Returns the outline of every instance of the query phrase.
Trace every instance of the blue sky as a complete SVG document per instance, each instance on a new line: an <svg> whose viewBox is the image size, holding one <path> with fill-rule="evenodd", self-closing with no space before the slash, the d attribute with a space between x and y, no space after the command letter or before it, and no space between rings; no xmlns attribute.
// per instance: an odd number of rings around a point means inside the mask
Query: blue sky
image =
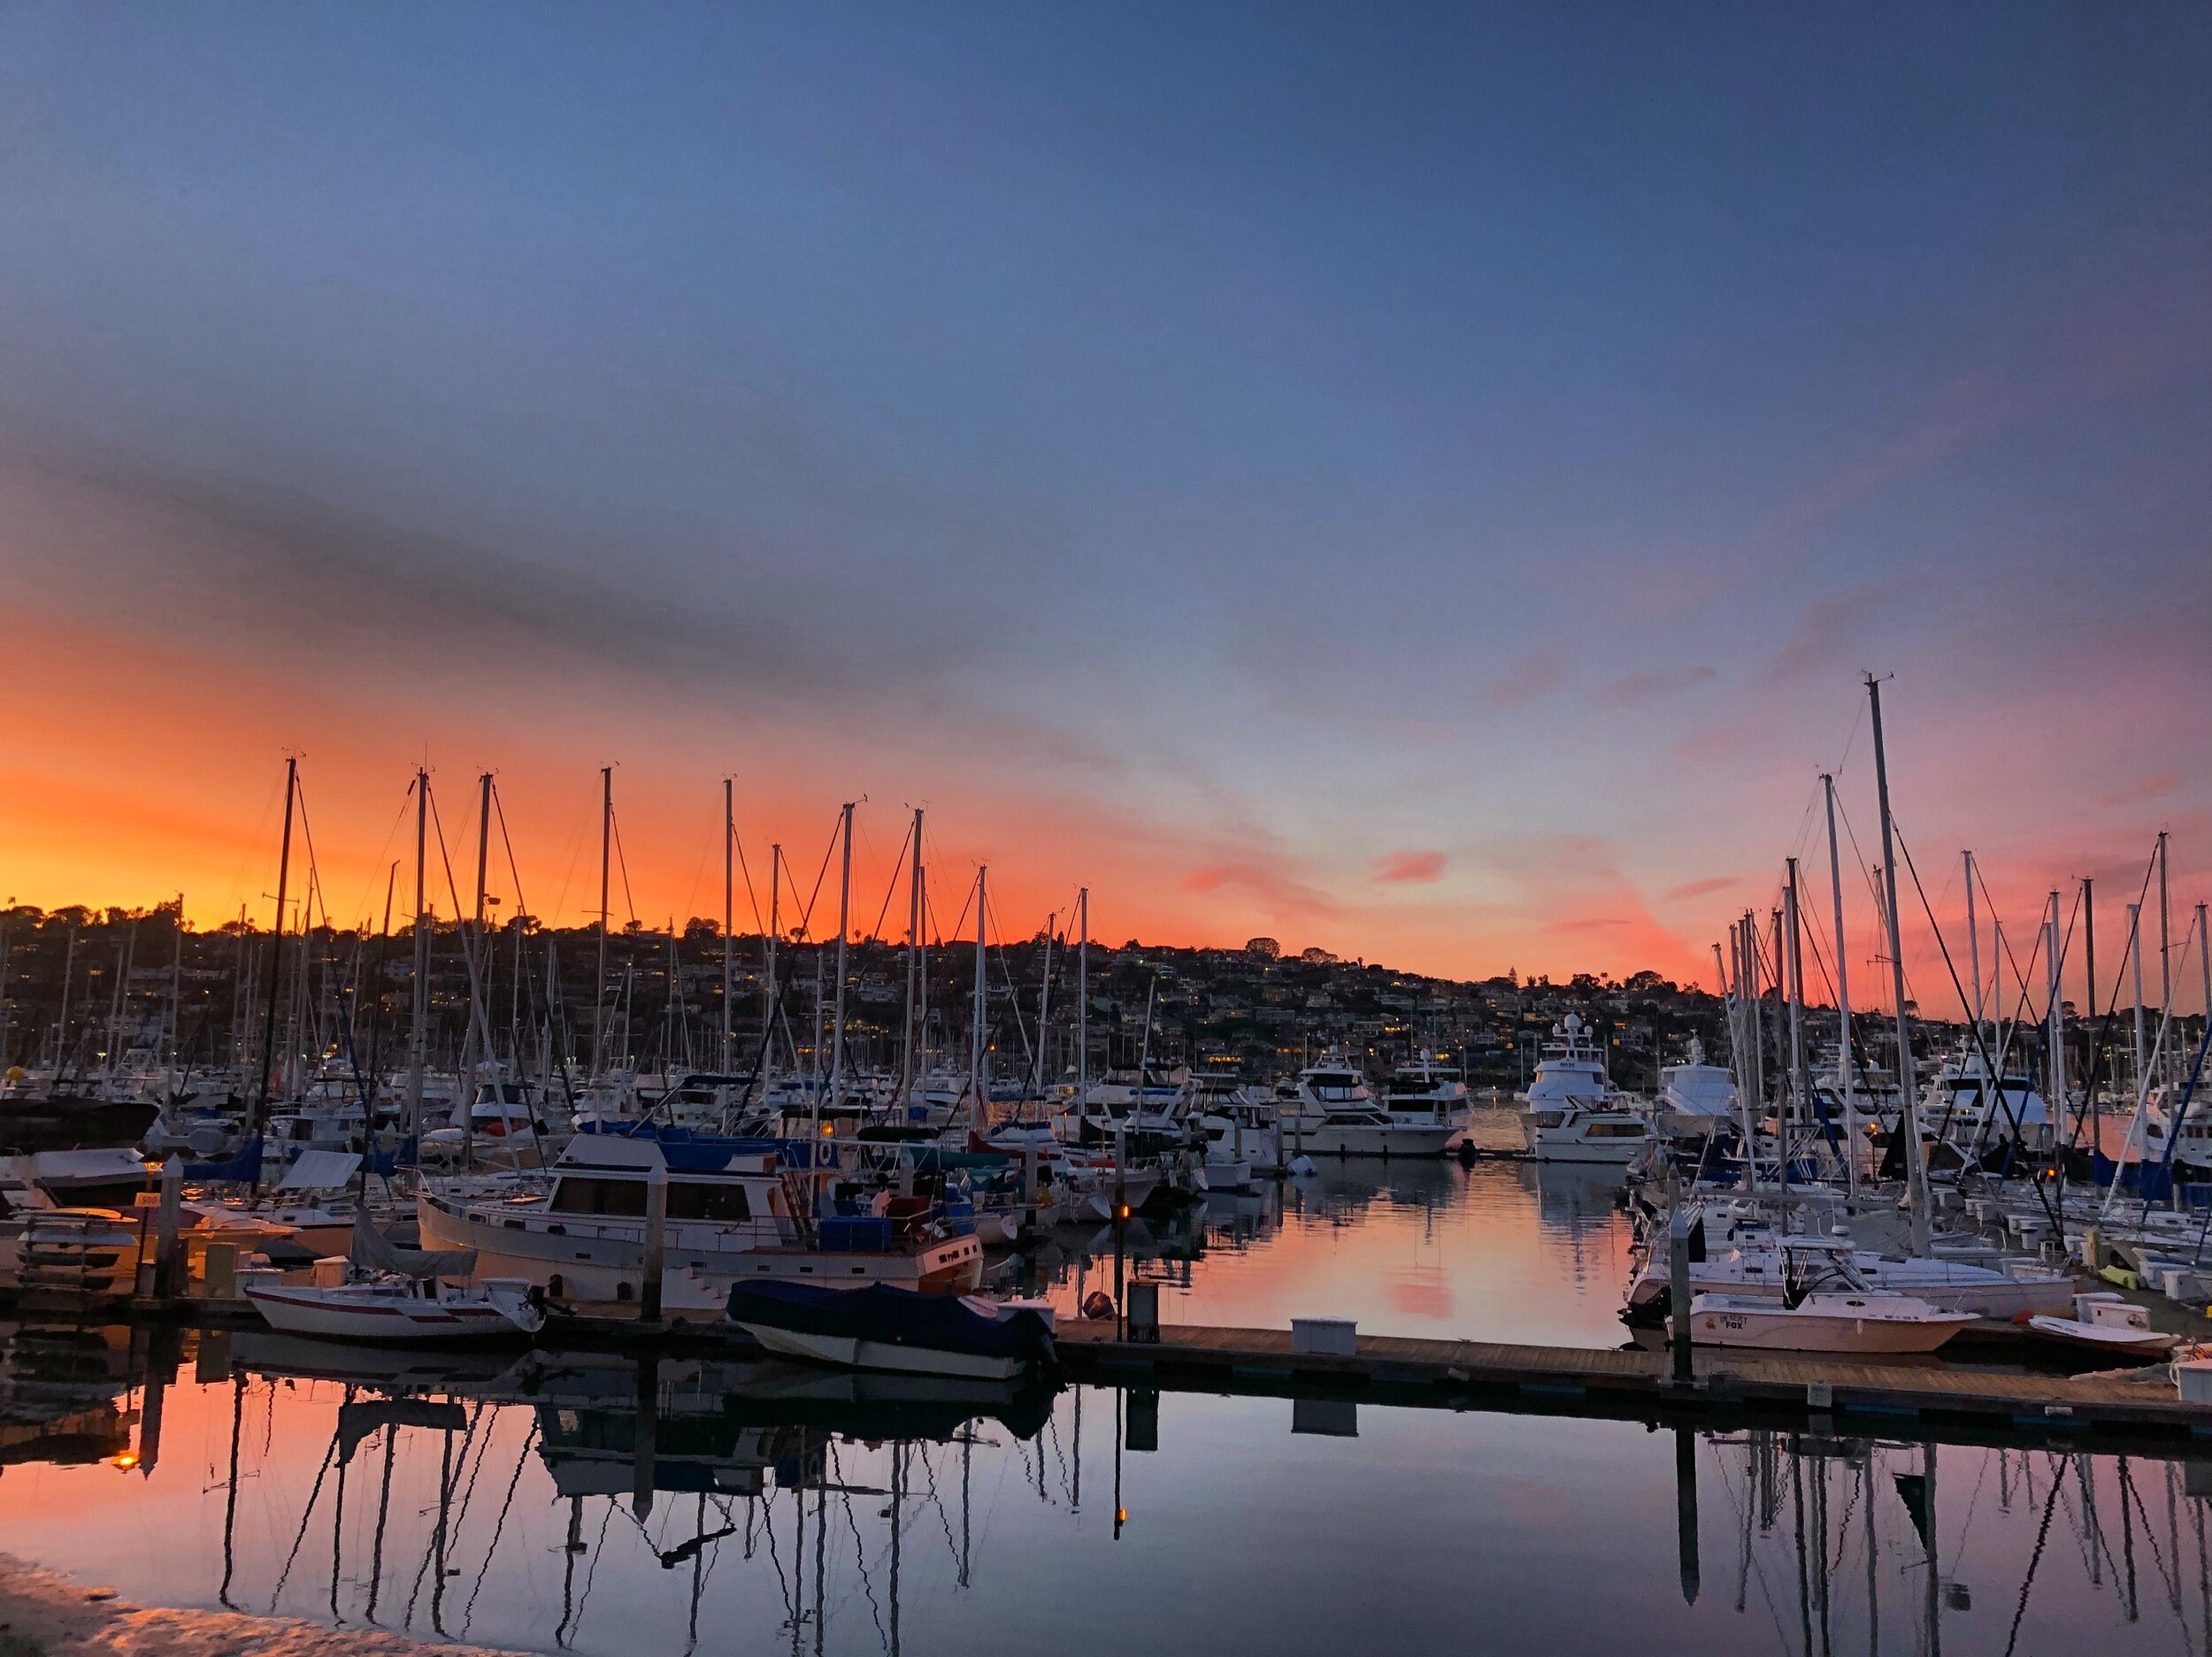
<svg viewBox="0 0 2212 1657"><path fill-rule="evenodd" d="M2126 863L2167 824L2182 868L2204 871L2212 682L2212 22L2200 6L1041 9L1038 7L10 8L0 19L0 590L34 633L130 639L311 691L292 721L236 718L230 684L194 713L204 760L256 779L287 742L379 772L403 753L588 776L615 752L668 791L734 768L778 810L927 795L964 852L1021 868L1038 892L1090 878L1153 932L1271 932L1432 967L1693 965L1734 903L1763 904L1816 774L1852 740L1861 668L1893 672L1902 817L1932 849L1976 844L2023 896ZM143 704L122 687L55 723L127 730ZM138 774L127 742L68 745L84 771ZM82 873L35 848L23 885Z"/></svg>

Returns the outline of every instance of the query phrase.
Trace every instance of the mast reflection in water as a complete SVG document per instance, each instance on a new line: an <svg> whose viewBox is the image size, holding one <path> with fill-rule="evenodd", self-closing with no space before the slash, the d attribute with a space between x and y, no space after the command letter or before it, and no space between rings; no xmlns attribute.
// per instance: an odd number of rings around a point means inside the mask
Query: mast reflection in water
<svg viewBox="0 0 2212 1657"><path fill-rule="evenodd" d="M550 1353L429 1359L354 1352L276 1337L11 1328L0 1384L0 1546L155 1604L217 1605L511 1647L614 1653L744 1647L848 1652L1056 1647L1100 1653L1166 1645L1334 1653L1414 1643L1617 1653L1625 1628L1645 1646L1721 1652L2033 1652L2200 1648L2212 1627L2212 1568L2205 1532L2212 1464L1785 1431L1655 1431L1634 1423L1144 1392L1024 1391L725 1361Z"/></svg>

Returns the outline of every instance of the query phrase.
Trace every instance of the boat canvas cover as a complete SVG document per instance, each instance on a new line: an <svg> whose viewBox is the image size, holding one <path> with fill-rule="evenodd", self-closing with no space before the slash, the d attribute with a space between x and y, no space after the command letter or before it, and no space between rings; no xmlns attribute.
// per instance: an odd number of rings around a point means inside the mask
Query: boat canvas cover
<svg viewBox="0 0 2212 1657"><path fill-rule="evenodd" d="M42 1151L29 1157L32 1179L51 1189L89 1185L111 1185L135 1178L145 1179L152 1171L135 1150L126 1147Z"/></svg>
<svg viewBox="0 0 2212 1657"><path fill-rule="evenodd" d="M939 1351L1048 1362L1056 1356L1050 1331L1037 1313L1023 1310L1004 1320L977 1312L957 1297L923 1294L882 1284L843 1290L816 1285L739 1280L732 1286L727 1314L733 1323L763 1324L803 1333Z"/></svg>
<svg viewBox="0 0 2212 1657"><path fill-rule="evenodd" d="M359 1154L324 1148L303 1150L280 1181L280 1190L335 1191L345 1188L360 1167L362 1159Z"/></svg>
<svg viewBox="0 0 2212 1657"><path fill-rule="evenodd" d="M355 1217L349 1256L353 1263L369 1270L386 1272L420 1280L446 1277L467 1278L473 1275L478 1256L475 1249L428 1251L402 1247L393 1244L378 1232L365 1213Z"/></svg>

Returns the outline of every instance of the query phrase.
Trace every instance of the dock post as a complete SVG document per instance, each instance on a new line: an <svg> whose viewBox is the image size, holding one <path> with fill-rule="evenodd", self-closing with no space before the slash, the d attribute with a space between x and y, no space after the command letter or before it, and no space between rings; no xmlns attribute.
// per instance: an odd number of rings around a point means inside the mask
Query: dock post
<svg viewBox="0 0 2212 1657"><path fill-rule="evenodd" d="M180 1246L180 1196L184 1166L180 1157L173 1154L161 1167L159 1174L159 1204L157 1221L156 1257L153 1292L157 1297L167 1299L180 1297L185 1290L184 1256Z"/></svg>
<svg viewBox="0 0 2212 1657"><path fill-rule="evenodd" d="M1691 1219L1688 1209L1678 1205L1671 1218L1669 1229L1670 1274L1670 1308L1672 1315L1672 1380L1677 1384L1690 1384L1694 1379L1693 1346L1690 1312L1692 1295L1690 1264Z"/></svg>
<svg viewBox="0 0 2212 1657"><path fill-rule="evenodd" d="M662 1315L668 1193L666 1167L664 1161L648 1170L646 1180L646 1201L643 1280L641 1286L641 1320L649 1325L660 1323Z"/></svg>

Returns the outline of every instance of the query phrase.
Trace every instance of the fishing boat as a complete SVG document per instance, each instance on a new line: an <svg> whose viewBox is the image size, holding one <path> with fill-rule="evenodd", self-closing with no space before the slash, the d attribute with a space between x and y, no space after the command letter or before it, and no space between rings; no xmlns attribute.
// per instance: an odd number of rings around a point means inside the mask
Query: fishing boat
<svg viewBox="0 0 2212 1657"><path fill-rule="evenodd" d="M1761 1296L1701 1293L1693 1297L1689 1314L1694 1344L1742 1348L1867 1354L1922 1354L1934 1352L1976 1318L1973 1314L1945 1311L1916 1298L1875 1291L1809 1293L1795 1302Z"/></svg>
<svg viewBox="0 0 2212 1657"><path fill-rule="evenodd" d="M741 1280L731 1287L727 1318L776 1354L842 1368L1002 1381L1051 1367L1057 1362L1048 1314L1026 1304L1001 1306L973 1297L925 1296L880 1285L848 1292L815 1285Z"/></svg>
<svg viewBox="0 0 2212 1657"><path fill-rule="evenodd" d="M2085 1293L2075 1297L2075 1316L2038 1315L2026 1319L2025 1328L2040 1339L2073 1348L2147 1359L2162 1358L2176 1345L2179 1337L2152 1330L2147 1309L2112 1292Z"/></svg>

